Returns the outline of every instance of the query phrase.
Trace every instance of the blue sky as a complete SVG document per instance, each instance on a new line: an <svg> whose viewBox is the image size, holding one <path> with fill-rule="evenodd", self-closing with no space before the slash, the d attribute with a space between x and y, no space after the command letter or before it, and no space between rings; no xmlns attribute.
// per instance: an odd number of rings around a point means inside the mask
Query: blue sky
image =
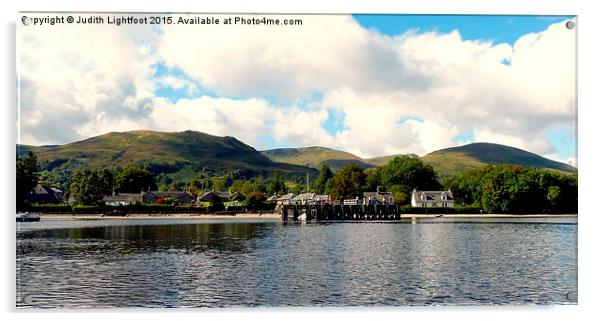
<svg viewBox="0 0 602 321"><path fill-rule="evenodd" d="M573 17L571 16L533 16L525 15L519 16L497 15L397 15L376 14L372 15L354 15L354 17L363 27L376 29L379 33L391 36L402 34L413 29L420 33L433 31L441 33L448 33L454 30L458 30L464 40L486 40L495 43L513 43L524 34L543 31L550 25Z"/></svg>

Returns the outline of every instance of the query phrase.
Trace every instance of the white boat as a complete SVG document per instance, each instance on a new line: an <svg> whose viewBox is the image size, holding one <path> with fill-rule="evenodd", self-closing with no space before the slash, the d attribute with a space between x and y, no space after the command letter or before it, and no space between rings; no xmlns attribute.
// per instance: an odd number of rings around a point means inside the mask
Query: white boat
<svg viewBox="0 0 602 321"><path fill-rule="evenodd" d="M299 221L305 222L307 220L307 216L304 212L303 214L299 215L297 219Z"/></svg>
<svg viewBox="0 0 602 321"><path fill-rule="evenodd" d="M27 212L23 212L25 213L17 213L16 217L16 221L19 222L36 222L40 221L40 217L38 214Z"/></svg>

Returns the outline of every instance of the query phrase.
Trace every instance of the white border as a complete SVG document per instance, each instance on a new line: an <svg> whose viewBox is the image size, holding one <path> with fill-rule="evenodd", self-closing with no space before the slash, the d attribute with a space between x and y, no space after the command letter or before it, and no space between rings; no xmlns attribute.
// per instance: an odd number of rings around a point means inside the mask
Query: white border
<svg viewBox="0 0 602 321"><path fill-rule="evenodd" d="M577 306L523 307L417 307L395 308L292 309L178 310L138 310L146 320L163 320L173 313L178 313L178 318L191 319L215 317L237 320L279 320L283 318L290 320L303 320L309 318L329 319L333 317L350 320L379 319L398 319L402 317L424 320L458 319L463 320L506 320L513 317L526 317L533 320L572 320L595 315L598 303L600 279L600 218L602 214L598 194L600 190L599 147L601 106L598 93L602 91L600 77L600 58L602 54L599 43L601 13L596 11L592 1L534 0L530 1L508 0L482 1L466 0L462 1L426 0L407 3L382 0L374 1L340 0L320 1L314 0L285 4L283 0L242 1L223 0L211 3L191 0L180 1L146 2L110 0L96 2L69 0L22 0L18 1L4 1L0 14L2 18L2 61L4 73L1 85L3 102L2 113L3 130L2 143L4 155L1 159L0 193L4 210L2 224L3 256L2 273L3 281L2 302L4 319L27 320L41 318L52 320L79 319L83 317L89 320L130 319L137 316L129 310L111 310L82 316L72 313L36 311L27 313L14 310L15 258L14 217L14 152L16 136L15 22L17 11L122 11L171 12L254 12L277 13L386 13L475 14L515 14L578 15L578 32L579 52L578 56L579 110L578 160L580 176L579 229L579 302ZM192 311L204 314L188 314Z"/></svg>

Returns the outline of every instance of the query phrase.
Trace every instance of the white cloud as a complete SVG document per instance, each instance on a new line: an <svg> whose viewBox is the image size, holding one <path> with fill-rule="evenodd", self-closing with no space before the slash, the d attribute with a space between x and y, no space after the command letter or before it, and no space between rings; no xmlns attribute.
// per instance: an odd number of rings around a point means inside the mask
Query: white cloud
<svg viewBox="0 0 602 321"><path fill-rule="evenodd" d="M20 105L21 111L21 139L23 143L35 144L52 143L64 143L87 137L91 134L99 134L114 128L115 123L131 123L147 114L152 91L149 78L152 73L153 54L149 50L149 42L153 42L154 33L144 27L136 26L125 28L114 28L96 25L78 25L78 29L64 23L45 27L32 26L28 27L20 26L18 36L18 53L19 59L18 70L21 89Z"/></svg>
<svg viewBox="0 0 602 321"><path fill-rule="evenodd" d="M299 146L316 145L340 147L364 157L400 153L424 153L461 143L455 138L459 134L473 134L474 140L506 144L543 154L557 154L546 135L546 129L573 126L575 117L575 31L566 29L561 22L540 33L525 35L514 44L492 44L488 42L462 40L460 33L409 33L395 37L388 37L363 28L349 16L303 16L303 27L222 26L169 26L159 31L137 27L107 28L103 26L87 26L82 29L69 28L21 29L19 40L21 45L22 139L24 143L60 143L112 130L143 128L176 131L191 129L218 135L234 136L258 148L266 145L262 137L271 136L277 141ZM186 90L191 96L199 92L197 84L223 98L202 97L181 99L174 103L154 96L152 91L161 86ZM343 115L344 129L333 137L320 126L328 119L327 107ZM152 78L156 62L185 71L186 76L166 75L158 79ZM310 104L303 103L314 93L323 94L323 100L313 99Z"/></svg>

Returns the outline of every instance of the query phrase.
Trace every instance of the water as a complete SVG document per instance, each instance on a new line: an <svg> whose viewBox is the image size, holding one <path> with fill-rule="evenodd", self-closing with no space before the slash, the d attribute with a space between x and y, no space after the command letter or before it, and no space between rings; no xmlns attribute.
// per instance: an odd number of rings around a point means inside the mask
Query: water
<svg viewBox="0 0 602 321"><path fill-rule="evenodd" d="M90 222L57 221L19 224L17 236L17 307L180 307L281 306L359 306L534 304L577 304L577 224L450 223L369 223L285 224L274 221L139 221L121 220Z"/></svg>

